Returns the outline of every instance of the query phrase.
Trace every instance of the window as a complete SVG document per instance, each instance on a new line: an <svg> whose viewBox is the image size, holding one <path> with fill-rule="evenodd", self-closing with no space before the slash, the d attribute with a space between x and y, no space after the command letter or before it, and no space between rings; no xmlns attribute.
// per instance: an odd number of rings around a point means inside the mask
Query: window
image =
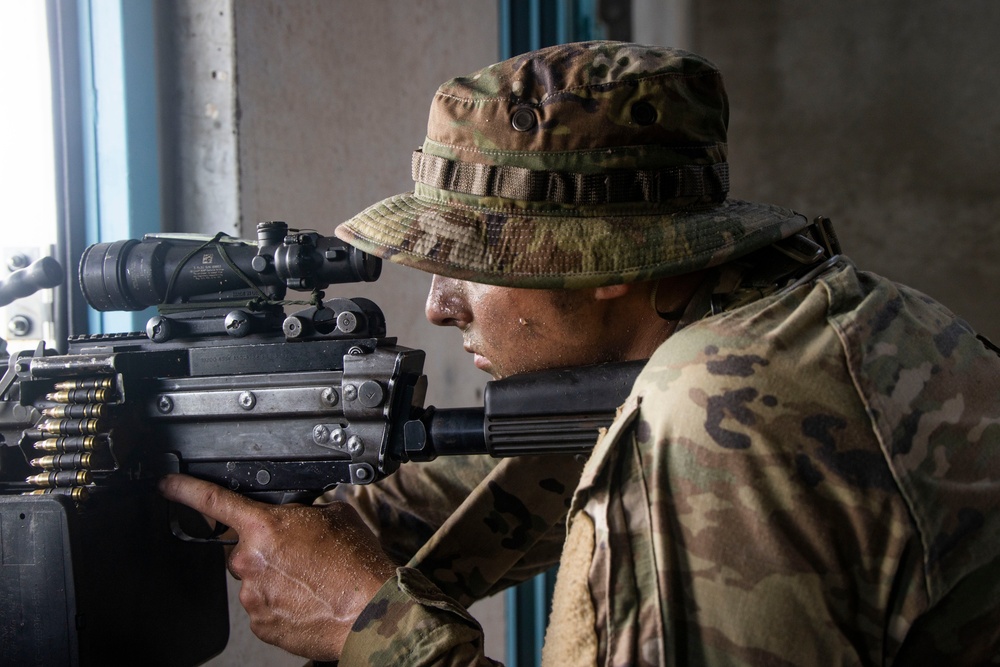
<svg viewBox="0 0 1000 667"><path fill-rule="evenodd" d="M12 271L23 268L40 257L54 254L56 239L56 201L50 68L45 2L7 2L0 4L0 81L4 82L4 104L0 105L0 199L5 207L0 222L0 281L6 281ZM56 345L52 290L45 290L0 308L0 334L8 342L8 351L34 348L43 338L50 347Z"/></svg>

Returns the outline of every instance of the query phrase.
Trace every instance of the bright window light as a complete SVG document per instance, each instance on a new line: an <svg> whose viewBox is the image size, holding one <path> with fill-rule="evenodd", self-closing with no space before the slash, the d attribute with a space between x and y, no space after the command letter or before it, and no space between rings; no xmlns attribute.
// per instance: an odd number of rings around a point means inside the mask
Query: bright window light
<svg viewBox="0 0 1000 667"><path fill-rule="evenodd" d="M0 246L39 246L56 243L56 198L54 178L53 128L51 102L51 79L45 2L34 0L2 0L0 4L0 80L3 88L3 102L0 106L0 198L3 208L0 218Z"/></svg>

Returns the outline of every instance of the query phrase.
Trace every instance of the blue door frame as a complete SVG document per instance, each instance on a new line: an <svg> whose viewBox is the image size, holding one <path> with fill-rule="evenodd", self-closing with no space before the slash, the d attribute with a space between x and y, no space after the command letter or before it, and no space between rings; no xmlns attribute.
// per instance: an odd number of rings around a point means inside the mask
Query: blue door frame
<svg viewBox="0 0 1000 667"><path fill-rule="evenodd" d="M498 0L500 58L504 59L529 51L556 44L602 38L604 34L598 16L599 0ZM541 664L541 651L550 610L557 568L553 569L506 591L505 595L506 635L506 662L509 667L536 667Z"/></svg>
<svg viewBox="0 0 1000 667"><path fill-rule="evenodd" d="M161 230L162 191L156 51L155 0L48 0L48 7L54 88L53 101L57 135L58 176L60 244L71 273L85 247L94 243L133 238ZM74 294L69 297L69 334L141 330L152 311L137 313L100 313L89 308L83 317L82 295Z"/></svg>

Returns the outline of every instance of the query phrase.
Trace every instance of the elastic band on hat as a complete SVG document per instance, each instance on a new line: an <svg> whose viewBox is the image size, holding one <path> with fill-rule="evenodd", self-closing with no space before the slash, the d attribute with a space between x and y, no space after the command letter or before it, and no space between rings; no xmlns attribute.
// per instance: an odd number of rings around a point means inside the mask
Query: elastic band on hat
<svg viewBox="0 0 1000 667"><path fill-rule="evenodd" d="M517 200L590 205L641 202L665 202L679 198L705 197L722 202L729 189L728 163L720 162L708 165L683 165L657 170L623 170L590 174L532 170L521 167L462 162L427 154L418 149L413 154L411 162L413 181L432 187L469 195Z"/></svg>

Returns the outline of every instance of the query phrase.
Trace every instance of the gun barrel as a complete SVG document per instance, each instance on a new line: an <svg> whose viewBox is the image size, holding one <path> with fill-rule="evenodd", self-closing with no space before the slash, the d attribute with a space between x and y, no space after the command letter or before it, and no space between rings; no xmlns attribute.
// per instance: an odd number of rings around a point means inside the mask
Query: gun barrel
<svg viewBox="0 0 1000 667"><path fill-rule="evenodd" d="M593 447L601 429L611 425L618 408L628 396L636 378L647 362L642 360L522 374L487 383L483 408L428 409L421 420L411 420L404 425L405 456L408 461L427 461L440 456L487 453L494 457L557 453L588 453Z"/></svg>

